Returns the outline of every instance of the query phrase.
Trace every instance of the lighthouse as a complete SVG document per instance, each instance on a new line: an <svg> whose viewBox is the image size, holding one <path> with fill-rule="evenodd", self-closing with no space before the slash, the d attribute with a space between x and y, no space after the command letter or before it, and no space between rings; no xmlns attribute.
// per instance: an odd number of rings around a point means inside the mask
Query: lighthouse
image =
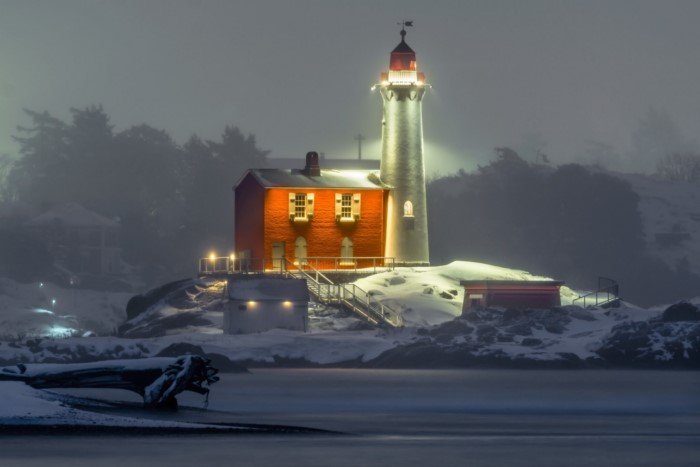
<svg viewBox="0 0 700 467"><path fill-rule="evenodd" d="M375 87L380 93L383 105L382 132L382 151L380 179L389 189L387 203L386 220L385 253L387 257L394 257L398 264L410 266L429 265L428 229L424 162L423 155L422 101L427 85L424 74L418 71L415 53L405 41L406 31L404 26L412 26L411 22L405 22L400 32L401 41L391 53L389 71L381 73L380 81Z"/></svg>

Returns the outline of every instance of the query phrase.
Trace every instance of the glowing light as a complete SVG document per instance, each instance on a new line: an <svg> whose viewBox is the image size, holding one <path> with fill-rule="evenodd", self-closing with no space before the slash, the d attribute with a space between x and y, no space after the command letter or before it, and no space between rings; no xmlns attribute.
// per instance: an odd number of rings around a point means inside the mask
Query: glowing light
<svg viewBox="0 0 700 467"><path fill-rule="evenodd" d="M54 315L54 312L46 309L39 308L35 308L32 310L34 313L45 314Z"/></svg>
<svg viewBox="0 0 700 467"><path fill-rule="evenodd" d="M54 306L56 305L56 300L55 298L51 300L51 305Z"/></svg>
<svg viewBox="0 0 700 467"><path fill-rule="evenodd" d="M210 261L214 262L215 261L217 256L216 257L216 253L212 251L209 256Z"/></svg>
<svg viewBox="0 0 700 467"><path fill-rule="evenodd" d="M233 253L230 254L230 259L231 261L235 261L235 254Z"/></svg>
<svg viewBox="0 0 700 467"><path fill-rule="evenodd" d="M44 285L44 283L42 282L41 283L40 281L39 286L41 289Z"/></svg>
<svg viewBox="0 0 700 467"><path fill-rule="evenodd" d="M257 302L251 300L247 302L247 306L252 308L256 306L257 304Z"/></svg>
<svg viewBox="0 0 700 467"><path fill-rule="evenodd" d="M68 337L77 331L72 328L55 325L49 328L48 327L46 334L51 337Z"/></svg>
<svg viewBox="0 0 700 467"><path fill-rule="evenodd" d="M293 304L291 301L287 300L285 301L283 301L282 304L284 308L290 308L294 305Z"/></svg>
<svg viewBox="0 0 700 467"><path fill-rule="evenodd" d="M390 70L388 74L388 82L395 84L415 84L418 80L418 75L416 71L410 70Z"/></svg>

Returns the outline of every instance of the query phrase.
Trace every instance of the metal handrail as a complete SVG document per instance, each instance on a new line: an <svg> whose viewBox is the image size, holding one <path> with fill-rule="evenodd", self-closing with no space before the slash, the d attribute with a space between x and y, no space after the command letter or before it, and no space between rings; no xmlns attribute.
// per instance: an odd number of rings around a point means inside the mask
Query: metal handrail
<svg viewBox="0 0 700 467"><path fill-rule="evenodd" d="M320 257L308 257L299 259L295 262L301 266L308 267L313 267L317 269L331 270L340 272L352 270L357 271L363 269L372 269L376 272L379 269L394 270L396 264L395 257L379 257L367 256L361 257L357 256L349 257L336 257L332 256L326 257L318 256ZM371 265L363 266L362 263L369 263L371 260ZM325 266L331 266L320 268L321 263Z"/></svg>
<svg viewBox="0 0 700 467"><path fill-rule="evenodd" d="M285 258L286 263L290 264L307 279L310 290L320 301L328 303L333 301L341 302L355 313L360 315L372 324L377 325L381 323L385 323L395 327L403 326L401 315L390 307L373 298L370 294L355 284L336 284L321 272L310 267L315 272L316 278L305 270L301 266ZM321 283L318 278L323 278L327 283ZM287 269L286 274L295 275Z"/></svg>
<svg viewBox="0 0 700 467"><path fill-rule="evenodd" d="M598 290L581 295L573 300L571 304L576 305L577 301L581 300L583 303L583 308L590 306L601 306L619 299L619 284L613 279L602 277L598 277ZM587 305L587 300L594 302ZM604 295L604 299L600 299L600 295ZM610 284L606 286L603 286L604 283Z"/></svg>
<svg viewBox="0 0 700 467"><path fill-rule="evenodd" d="M396 327L403 326L403 321L400 314L387 305L380 302L369 293L355 284L336 284L330 278L306 261L291 261L285 257L281 258L263 258L257 259L222 257L215 258L202 258L199 262L199 274L265 273L273 272L290 276L300 275L307 280L307 285L312 293L323 303L340 302L371 323L377 325L383 323ZM270 259L272 268L267 268L267 263ZM359 259L378 258L380 257L360 257ZM320 257L313 259L325 259ZM340 259L334 257L327 258Z"/></svg>
<svg viewBox="0 0 700 467"><path fill-rule="evenodd" d="M265 272L281 273L286 268L287 264L291 264L300 269L311 269L317 273L321 270L342 272L353 271L357 272L363 269L372 269L375 273L379 270L395 270L395 257L310 257L299 259L293 262L285 258L235 258L222 256L214 258L210 257L200 258L198 264L198 270L200 274L260 273ZM362 266L363 261L369 264L370 260L372 265Z"/></svg>
<svg viewBox="0 0 700 467"><path fill-rule="evenodd" d="M319 278L321 278L328 284L334 284L334 282L329 278L317 269L305 263L293 262L286 258L283 258L287 263L297 268L297 270L309 277L311 277L304 269L304 267L311 269L314 273L316 277L315 276L315 281L320 284Z"/></svg>

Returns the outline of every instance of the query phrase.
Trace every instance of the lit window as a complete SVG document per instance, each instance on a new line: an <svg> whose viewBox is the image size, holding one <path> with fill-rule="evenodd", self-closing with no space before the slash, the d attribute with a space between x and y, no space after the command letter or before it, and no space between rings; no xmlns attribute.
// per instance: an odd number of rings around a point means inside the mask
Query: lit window
<svg viewBox="0 0 700 467"><path fill-rule="evenodd" d="M360 219L361 195L360 193L335 193L335 212L336 220L343 223L350 222L354 222Z"/></svg>
<svg viewBox="0 0 700 467"><path fill-rule="evenodd" d="M294 214L295 218L306 218L306 193L298 193L295 195Z"/></svg>
<svg viewBox="0 0 700 467"><path fill-rule="evenodd" d="M314 193L289 193L289 216L291 221L296 222L307 222L313 218L314 212Z"/></svg>
<svg viewBox="0 0 700 467"><path fill-rule="evenodd" d="M413 209L413 205L411 201L406 201L404 204L404 217L414 217Z"/></svg>
<svg viewBox="0 0 700 467"><path fill-rule="evenodd" d="M352 194L342 194L341 203L341 219L353 219L352 204L353 198Z"/></svg>

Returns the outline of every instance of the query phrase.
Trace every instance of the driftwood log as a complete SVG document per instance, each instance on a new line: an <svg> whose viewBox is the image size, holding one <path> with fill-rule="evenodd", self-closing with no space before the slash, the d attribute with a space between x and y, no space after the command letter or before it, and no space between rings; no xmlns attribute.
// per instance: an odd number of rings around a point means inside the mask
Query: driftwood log
<svg viewBox="0 0 700 467"><path fill-rule="evenodd" d="M212 367L209 360L201 356L187 355L174 358L151 358L128 360L115 360L76 364L21 364L0 368L0 381L21 381L36 389L65 388L109 388L130 390L141 395L147 408L177 408L176 395L184 391L190 391L208 396L210 385L218 381L218 370Z"/></svg>

